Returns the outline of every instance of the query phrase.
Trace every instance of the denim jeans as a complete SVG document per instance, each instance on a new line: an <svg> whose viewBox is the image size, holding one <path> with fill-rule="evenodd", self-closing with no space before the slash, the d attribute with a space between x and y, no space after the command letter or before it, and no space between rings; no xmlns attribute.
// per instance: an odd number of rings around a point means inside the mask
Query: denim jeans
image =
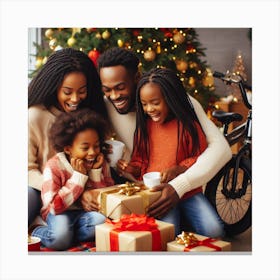
<svg viewBox="0 0 280 280"><path fill-rule="evenodd" d="M214 238L223 237L225 233L222 220L220 218L213 207L207 199L201 192L191 197L183 200L182 200L162 218L160 220L174 224L175 228L175 235L180 234L183 230L188 231L192 231L198 234Z"/></svg>
<svg viewBox="0 0 280 280"><path fill-rule="evenodd" d="M40 210L42 206L41 199L41 192L31 187L28 187L28 226L30 226L36 217L37 216L40 214Z"/></svg>
<svg viewBox="0 0 280 280"><path fill-rule="evenodd" d="M90 212L86 212L82 210L69 210L61 214L55 215L48 213L46 221L48 226L39 226L33 230L32 235L40 238L43 245L49 248L56 250L65 250L74 245L74 243L81 241L94 241L95 235L95 226L105 222L106 217L99 213L94 211Z"/></svg>

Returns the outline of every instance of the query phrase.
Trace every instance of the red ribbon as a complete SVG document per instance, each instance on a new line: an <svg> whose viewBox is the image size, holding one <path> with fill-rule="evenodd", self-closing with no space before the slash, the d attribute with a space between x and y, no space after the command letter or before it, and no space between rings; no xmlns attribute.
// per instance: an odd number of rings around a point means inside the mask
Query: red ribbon
<svg viewBox="0 0 280 280"><path fill-rule="evenodd" d="M155 219L151 217L147 217L146 215L142 214L139 215L135 214L123 214L120 220L116 222L107 219L107 223L111 223L114 226L110 233L110 251L119 251L119 243L118 236L119 232L126 231L150 231L152 235L152 251L161 251L161 237L160 232L156 223Z"/></svg>
<svg viewBox="0 0 280 280"><path fill-rule="evenodd" d="M185 250L183 251L187 251L187 252L194 248L198 246L205 246L216 250L217 251L221 251L221 247L217 246L211 243L217 241L217 240L212 238L208 238L203 240L198 241L193 244L189 245L183 249Z"/></svg>

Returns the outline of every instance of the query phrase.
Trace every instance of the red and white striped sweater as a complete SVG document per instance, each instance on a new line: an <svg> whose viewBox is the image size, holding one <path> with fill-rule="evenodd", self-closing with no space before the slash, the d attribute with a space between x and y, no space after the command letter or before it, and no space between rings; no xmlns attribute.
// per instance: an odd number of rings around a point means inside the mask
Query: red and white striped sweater
<svg viewBox="0 0 280 280"><path fill-rule="evenodd" d="M86 188L101 188L114 185L114 182L111 176L109 165L105 160L101 168L90 170L89 174L85 175L74 170L66 157L65 152L58 153L47 162L43 173L44 179L42 187L41 196L43 205L41 211L42 218L45 220L49 212L53 214L60 214L67 210L76 209L82 209L81 206L75 203Z"/></svg>

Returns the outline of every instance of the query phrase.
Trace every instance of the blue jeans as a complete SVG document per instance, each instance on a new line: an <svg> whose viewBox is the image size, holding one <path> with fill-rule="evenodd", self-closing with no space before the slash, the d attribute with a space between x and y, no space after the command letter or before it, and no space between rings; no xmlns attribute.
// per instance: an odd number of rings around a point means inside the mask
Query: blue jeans
<svg viewBox="0 0 280 280"><path fill-rule="evenodd" d="M95 235L95 226L105 222L106 217L98 212L93 211L91 212L86 212L82 210L70 210L58 215L54 215L50 213L47 216L46 223L47 221L47 226L39 226L33 230L32 235L40 238L43 245L49 248L56 250L66 250L72 246L77 242L84 241L94 241Z"/></svg>
<svg viewBox="0 0 280 280"><path fill-rule="evenodd" d="M174 224L175 228L175 235L179 234L183 231L192 231L198 234L214 238L223 237L225 233L223 223L213 207L207 199L201 192L191 197L183 200L182 200L162 218L160 220Z"/></svg>
<svg viewBox="0 0 280 280"><path fill-rule="evenodd" d="M42 206L41 197L41 192L31 187L28 187L28 226L30 226L36 217L37 216L40 214L40 210Z"/></svg>

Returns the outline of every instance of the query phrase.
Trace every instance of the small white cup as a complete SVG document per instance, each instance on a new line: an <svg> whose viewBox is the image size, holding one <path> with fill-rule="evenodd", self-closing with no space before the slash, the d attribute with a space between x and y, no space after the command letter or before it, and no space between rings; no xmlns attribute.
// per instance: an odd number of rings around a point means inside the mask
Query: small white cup
<svg viewBox="0 0 280 280"><path fill-rule="evenodd" d="M150 173L145 173L143 176L143 181L145 186L149 188L151 188L155 186L160 185L161 178L160 173L161 172L148 172Z"/></svg>
<svg viewBox="0 0 280 280"><path fill-rule="evenodd" d="M116 140L107 140L105 141L108 145L109 143L112 147L112 153L108 154L108 158L110 159L110 166L112 167L116 167L116 165L119 159L121 159L123 155L125 144L123 142Z"/></svg>

